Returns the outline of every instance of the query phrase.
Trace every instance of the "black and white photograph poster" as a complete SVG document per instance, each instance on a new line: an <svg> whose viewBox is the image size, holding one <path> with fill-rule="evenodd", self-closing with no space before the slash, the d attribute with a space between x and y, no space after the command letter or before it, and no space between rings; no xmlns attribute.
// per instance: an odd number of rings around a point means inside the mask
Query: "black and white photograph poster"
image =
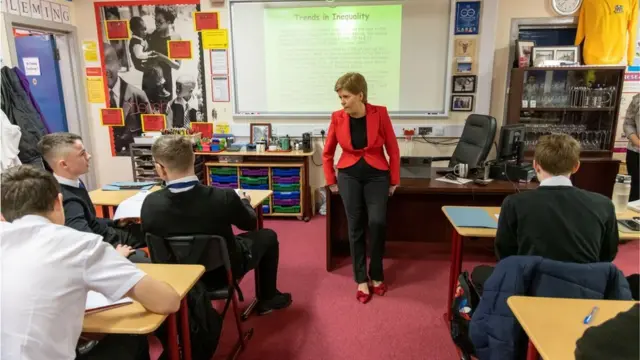
<svg viewBox="0 0 640 360"><path fill-rule="evenodd" d="M113 156L130 156L129 148L134 139L142 134L141 114L166 114L167 128L189 128L189 123L207 121L203 52L200 33L195 30L193 13L200 10L199 0L157 1L139 1L95 2L96 21L98 30L100 56L104 70L106 88L106 108L122 108L124 116L124 126L114 126L110 128L112 151ZM189 44L191 44L190 58L172 55L168 46Z"/></svg>
<svg viewBox="0 0 640 360"><path fill-rule="evenodd" d="M476 81L477 77L474 75L463 75L459 76L453 76L453 93L474 93L476 88Z"/></svg>

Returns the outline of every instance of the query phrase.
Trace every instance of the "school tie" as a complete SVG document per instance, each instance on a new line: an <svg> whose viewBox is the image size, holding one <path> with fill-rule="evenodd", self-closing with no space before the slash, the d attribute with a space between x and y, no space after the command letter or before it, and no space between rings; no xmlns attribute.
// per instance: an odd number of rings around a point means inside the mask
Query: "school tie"
<svg viewBox="0 0 640 360"><path fill-rule="evenodd" d="M189 105L187 102L184 107L184 128L189 128L190 123L189 112Z"/></svg>
<svg viewBox="0 0 640 360"><path fill-rule="evenodd" d="M110 99L110 108L117 108L117 105L115 99L115 94L113 90L111 89L109 93Z"/></svg>
<svg viewBox="0 0 640 360"><path fill-rule="evenodd" d="M82 180L78 180L79 182L79 188L87 190L86 189L86 187Z"/></svg>

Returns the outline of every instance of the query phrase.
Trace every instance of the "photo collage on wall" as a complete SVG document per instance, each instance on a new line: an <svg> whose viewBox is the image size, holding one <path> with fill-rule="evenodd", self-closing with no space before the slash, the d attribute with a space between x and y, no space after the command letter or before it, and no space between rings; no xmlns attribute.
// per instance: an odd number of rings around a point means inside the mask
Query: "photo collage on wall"
<svg viewBox="0 0 640 360"><path fill-rule="evenodd" d="M113 156L130 156L129 146L143 133L142 117L151 115L164 120L163 128L189 128L190 123L207 121L203 52L201 44L201 35L194 27L193 14L200 10L199 0L184 0L176 2L163 0L151 1L103 2L95 4L98 29L99 48L106 88L106 107L118 110L120 124L109 126Z"/></svg>
<svg viewBox="0 0 640 360"><path fill-rule="evenodd" d="M474 35L472 36L456 37L454 41L454 53L455 57L454 72L451 87L452 90L450 110L457 112L469 112L473 111L474 105L474 95L476 91L477 84L477 79L474 61L477 51L477 36L479 32L481 4L479 1L460 1L456 3L455 24L455 28L454 35Z"/></svg>

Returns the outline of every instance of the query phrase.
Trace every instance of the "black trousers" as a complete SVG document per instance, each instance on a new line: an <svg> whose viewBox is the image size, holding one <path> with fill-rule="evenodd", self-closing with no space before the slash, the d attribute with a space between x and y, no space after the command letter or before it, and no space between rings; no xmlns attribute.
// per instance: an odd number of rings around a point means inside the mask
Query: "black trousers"
<svg viewBox="0 0 640 360"><path fill-rule="evenodd" d="M111 360L115 359L122 360L150 360L148 340L146 336L124 335L108 335L99 341L97 345L85 354L76 356L76 360Z"/></svg>
<svg viewBox="0 0 640 360"><path fill-rule="evenodd" d="M248 250L248 258L246 263L242 265L243 273L236 276L242 276L251 270L256 269L259 281L257 290L260 300L269 300L277 294L277 277L279 258L279 244L276 233L270 229L261 229L256 231L244 233L237 236L238 241ZM202 278L207 287L216 288L227 286L227 279L225 270L220 268L206 272Z"/></svg>
<svg viewBox="0 0 640 360"><path fill-rule="evenodd" d="M258 290L260 300L269 300L277 295L277 276L279 260L279 242L277 238L277 234L271 229L261 229L256 231L244 233L237 236L238 238L249 250L250 257L245 267L246 272L256 269L259 282L257 292Z"/></svg>
<svg viewBox="0 0 640 360"><path fill-rule="evenodd" d="M337 177L339 190L347 215L350 247L355 281L359 283L367 283L366 261L365 210L368 220L371 249L370 253L369 278L375 281L384 281L382 260L384 255L386 232L386 217L390 180L388 172L383 175L359 177L352 176L341 170Z"/></svg>
<svg viewBox="0 0 640 360"><path fill-rule="evenodd" d="M631 190L629 200L630 201L640 200L640 153L628 149L626 153L626 162L628 174L631 176Z"/></svg>

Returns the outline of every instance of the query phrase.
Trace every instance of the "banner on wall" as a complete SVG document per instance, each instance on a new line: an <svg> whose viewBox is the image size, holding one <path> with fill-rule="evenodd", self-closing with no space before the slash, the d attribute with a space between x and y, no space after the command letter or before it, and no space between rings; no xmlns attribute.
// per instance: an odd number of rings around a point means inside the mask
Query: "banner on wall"
<svg viewBox="0 0 640 360"><path fill-rule="evenodd" d="M110 127L110 139L113 156L129 156L129 145L145 130L162 126L189 128L191 122L207 121L204 66L201 34L194 25L194 15L200 12L199 0L150 0L140 1L101 2L95 4L96 10L100 57L104 71L106 93L105 104L107 108L122 108L124 126ZM164 115L146 117L143 125L143 115Z"/></svg>

